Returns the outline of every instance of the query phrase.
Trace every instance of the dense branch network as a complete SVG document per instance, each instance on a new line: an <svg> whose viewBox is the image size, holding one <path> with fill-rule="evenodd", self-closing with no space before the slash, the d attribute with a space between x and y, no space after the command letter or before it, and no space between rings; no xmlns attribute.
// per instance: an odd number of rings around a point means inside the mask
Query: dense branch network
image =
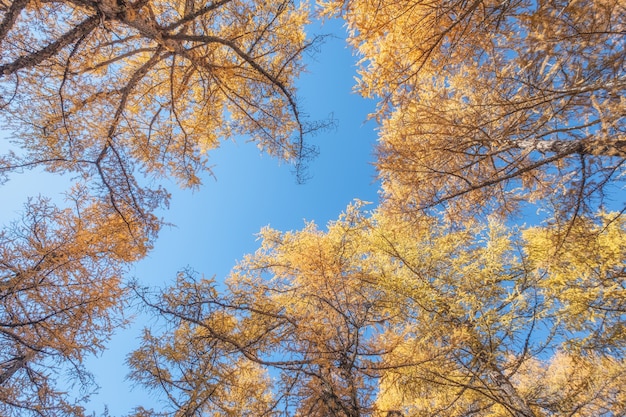
<svg viewBox="0 0 626 417"><path fill-rule="evenodd" d="M396 212L416 214L442 208L454 219L498 211L509 215L530 200L550 209L564 223L604 206L617 203L605 197L622 188L626 147L625 105L626 83L626 9L620 0L548 1L539 3L525 0L505 1L390 1L348 0L324 2L325 13L343 15L351 31L349 40L362 57L358 89L363 95L378 97L381 103L375 117L382 123L377 163L388 207Z"/></svg>
<svg viewBox="0 0 626 417"><path fill-rule="evenodd" d="M93 391L94 384L89 373L83 368L82 361L87 355L99 353L114 330L123 324L121 311L126 296L121 281L128 264L143 257L148 248L128 236L126 225L117 215L84 193L75 191L73 209L59 209L44 199L31 200L25 207L23 219L5 228L0 234L0 351L0 411L7 416L33 415L44 416L82 416L84 411L79 401L66 393L69 382L63 375L72 375L77 388L86 393Z"/></svg>
<svg viewBox="0 0 626 417"><path fill-rule="evenodd" d="M626 248L623 220L606 217L603 225L580 219L558 251L559 262L553 261L555 243L562 239L554 228L536 228L524 231L524 238L495 221L483 230L475 226L451 230L445 223L426 217L417 228L411 219L400 221L384 212L363 213L358 202L323 232L311 223L299 231L283 233L267 228L262 231L262 248L235 267L222 291L214 280L202 278L192 271L181 271L175 284L153 295L146 289L136 289L150 311L159 315L159 330L146 330L140 347L129 358L132 380L162 395L167 405L161 410L144 410L136 416L178 415L201 416L221 414L281 416L404 417L426 415L512 417L619 415L626 410L626 398L617 391L626 378L622 328L624 320L623 252Z"/></svg>
<svg viewBox="0 0 626 417"><path fill-rule="evenodd" d="M304 123L296 101L293 80L301 68L299 56L310 45L301 29L307 18L306 10L285 2L264 5L230 0L204 4L192 2L108 1L12 2L4 8L0 25L0 44L3 48L0 70L3 93L1 105L15 129L16 138L24 138L22 149L28 152L18 158L5 158L0 169L4 172L24 166L40 164L51 170L66 170L98 176L111 202L122 217L143 217L153 204L163 204L164 195L147 190L142 194L133 178L138 168L148 175L171 175L187 186L197 186L200 172L206 168L206 151L218 146L220 139L239 134L247 134L269 153L299 164L309 156L311 150L304 145L304 135L316 127Z"/></svg>
<svg viewBox="0 0 626 417"><path fill-rule="evenodd" d="M146 329L141 346L129 358L132 381L162 393L168 407L162 411L138 409L136 416L201 416L206 415L384 417L421 415L522 417L626 414L624 346L626 229L622 216L603 212L606 194L623 184L626 134L626 9L620 0L404 1L349 0L321 2L322 13L344 16L350 31L349 40L362 56L358 91L380 98L378 162L385 199L382 209L365 214L358 203L322 232L311 223L299 232L262 231L262 247L236 267L220 294L216 283L185 271L173 286L153 296L135 287L138 298L166 324L162 335ZM299 164L310 152L302 140L311 128L299 110L293 82L303 67L299 57L310 45L303 33L308 10L292 1L36 0L0 1L0 112L19 149L0 156L0 181L15 172L36 167L77 177L77 184L66 194L70 208L60 209L46 200L30 200L21 221L0 232L0 415L83 416L80 400L71 402L55 374L68 369L87 387L89 376L82 366L83 355L98 352L120 320L125 293L121 280L128 264L146 256L162 223L154 211L168 203L167 191L145 185L168 175L186 186L197 186L209 152L224 139L245 133L268 153ZM509 214L529 200L550 206L555 227L532 228L520 234L494 220L484 229L475 220L492 209ZM444 207L451 223L423 215L425 211Z"/></svg>
<svg viewBox="0 0 626 417"><path fill-rule="evenodd" d="M81 365L84 355L99 352L120 319L125 295L121 279L129 264L143 258L152 245L163 222L154 212L167 205L169 194L157 184L162 177L171 177L187 188L199 186L201 173L208 170L207 152L219 146L222 140L242 135L251 139L265 152L294 164L301 175L304 161L314 152L304 142L304 136L320 126L307 122L299 110L294 82L302 68L301 54L313 43L303 34L309 10L293 1L259 2L236 0L197 1L121 0L0 1L0 120L15 148L0 155L0 184L8 180L11 174L35 168L71 176L77 183L65 194L69 208L61 209L46 200L30 200L25 207L23 226L7 226L0 234L0 346L0 415L82 416L81 400L73 401L55 374L67 371L79 376L79 384L89 391L89 375Z"/></svg>

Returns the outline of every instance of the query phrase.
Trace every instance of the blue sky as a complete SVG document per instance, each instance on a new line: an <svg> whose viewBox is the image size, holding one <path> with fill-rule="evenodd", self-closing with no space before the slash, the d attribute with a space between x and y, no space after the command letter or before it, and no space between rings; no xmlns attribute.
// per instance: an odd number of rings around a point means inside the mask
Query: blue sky
<svg viewBox="0 0 626 417"><path fill-rule="evenodd" d="M203 186L195 192L177 189L175 184L164 184L172 193L170 209L161 213L164 219L175 226L163 228L154 250L136 266L130 275L146 285L163 286L172 283L178 271L188 266L206 276L214 276L219 280L225 277L238 260L259 247L255 236L266 224L279 230L301 229L306 221L314 221L321 226L335 219L354 198L376 203L378 190L373 165L373 146L376 140L375 123L366 121L367 116L374 108L374 104L353 93L356 58L346 44L341 21L310 25L310 33L335 33L338 37L328 38L316 55L307 58L308 70L299 83L299 97L302 110L314 120L332 116L337 125L333 128L308 139L319 148L319 154L309 165L310 178L303 184L298 184L290 166L259 152L255 145L244 138L236 142L227 142L209 155L215 178L206 174ZM107 404L111 416L122 416L138 405L160 409L158 400L126 382L125 356L138 346L138 337L146 321L142 318L135 321L129 329L118 333L111 342L108 350L100 357L90 359L87 364L101 387L99 394L92 398L89 409L99 415Z"/></svg>

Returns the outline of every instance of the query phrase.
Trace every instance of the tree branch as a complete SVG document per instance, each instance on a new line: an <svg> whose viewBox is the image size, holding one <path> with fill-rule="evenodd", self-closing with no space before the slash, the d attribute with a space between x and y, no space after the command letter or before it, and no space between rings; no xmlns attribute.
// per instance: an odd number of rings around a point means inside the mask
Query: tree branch
<svg viewBox="0 0 626 417"><path fill-rule="evenodd" d="M60 50L84 37L90 32L97 27L100 21L98 16L91 16L75 26L72 30L62 35L55 41L41 49L28 55L20 57L11 63L0 66L0 77L10 75L21 69L27 69L35 66L58 53Z"/></svg>
<svg viewBox="0 0 626 417"><path fill-rule="evenodd" d="M11 28L12 28L22 10L26 8L30 0L14 0L9 8L6 12L3 20L0 24L0 45L2 42Z"/></svg>

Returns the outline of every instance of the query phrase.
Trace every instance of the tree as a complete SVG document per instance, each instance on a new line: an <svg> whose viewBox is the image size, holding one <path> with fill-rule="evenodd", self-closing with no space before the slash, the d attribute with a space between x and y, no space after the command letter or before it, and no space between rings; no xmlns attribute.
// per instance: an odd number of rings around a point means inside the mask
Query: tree
<svg viewBox="0 0 626 417"><path fill-rule="evenodd" d="M315 40L307 41L303 29L308 20L307 6L288 1L261 2L240 0L195 1L54 0L50 1L0 0L0 122L11 133L16 149L0 156L0 184L25 169L38 168L75 178L76 184L67 196L68 208L57 208L46 200L31 200L26 207L23 223L9 226L0 233L0 296L2 300L0 331L0 408L2 415L68 415L81 413L80 402L74 403L55 382L54 374L70 368L86 383L89 375L80 364L85 354L98 352L117 323L124 298L122 276L129 264L146 256L163 222L154 212L167 205L169 195L158 183L164 177L175 178L183 187L199 186L201 171L208 171L207 152L219 146L220 140L246 134L265 152L295 164L297 172L313 150L304 144L304 135L320 126L307 122L299 109L293 82L303 67L301 55Z"/></svg>
<svg viewBox="0 0 626 417"><path fill-rule="evenodd" d="M113 330L124 323L122 312L126 291L121 283L128 264L144 256L148 248L128 235L127 226L112 210L103 211L101 205L88 199L78 189L72 194L74 208L59 209L44 199L31 200L26 206L22 221L4 229L0 235L0 411L3 416L80 416L84 413L80 403L95 385L81 363L87 355L99 353ZM72 387L78 398L71 393Z"/></svg>
<svg viewBox="0 0 626 417"><path fill-rule="evenodd" d="M176 285L155 296L139 293L169 326L163 335L146 334L141 347L129 357L132 379L152 389L165 391L170 408L164 415L218 415L369 416L496 416L519 417L621 415L626 411L626 398L620 389L626 381L625 342L624 221L614 221L595 226L604 232L587 235L587 245L553 246L556 230L546 227L533 229L524 237L494 221L483 228L477 223L460 230L430 217L417 226L379 211L367 215L356 204L324 232L309 224L301 231L283 233L264 228L261 249L236 266L222 295L213 281L182 273ZM224 365L260 369L255 376L263 412L233 400L231 372L220 372ZM230 401L243 407L229 413L215 407ZM187 414L188 404L197 404L200 396L204 405ZM247 370L238 383L250 384ZM579 288L595 288L595 293L575 292Z"/></svg>
<svg viewBox="0 0 626 417"><path fill-rule="evenodd" d="M289 160L300 160L308 152L302 140L307 128L297 106L293 81L303 67L299 56L311 43L304 38L303 26L308 20L307 8L286 1L267 3L226 0L207 3L190 0L175 2L141 0L136 2L90 1L77 0L44 2L14 1L3 6L0 39L3 50L1 68L3 93L2 109L11 114L25 149L31 152L29 164L42 164L51 169L91 169L106 177L107 160L130 156L147 172L161 175L168 173L185 185L197 185L197 171L205 168L204 151L217 147L220 140L241 133L249 134L267 152Z"/></svg>
<svg viewBox="0 0 626 417"><path fill-rule="evenodd" d="M333 0L323 3L325 14L340 15L346 20L350 33L349 41L362 57L357 88L362 95L381 99L376 116L381 122L377 165L388 207L401 213L418 213L423 210L442 208L455 219L498 210L504 213L514 212L522 202L533 201L552 209L562 221L593 213L606 202L624 204L613 192L622 186L626 141L625 107L626 79L626 9L620 0L476 1L406 1Z"/></svg>
<svg viewBox="0 0 626 417"><path fill-rule="evenodd" d="M382 323L387 317L384 299L378 303L375 288L363 286L363 277L355 258L360 257L359 242L350 238L361 226L352 227L348 220L338 222L327 237L311 223L302 232L281 234L271 229L262 230L263 245L257 254L246 259L227 281L228 293L219 295L214 280L200 279L194 274L182 273L174 287L163 291L156 298L140 291L143 300L169 325L167 333L155 336L147 331L141 347L129 357L132 380L164 394L170 409L162 415L216 416L238 415L359 416L364 410L372 407L375 391L372 363L386 348L378 339ZM264 388L251 391L271 396L252 397L254 408L234 397L250 383L248 373L232 375L233 369L258 368L253 384ZM222 404L234 404L237 408L227 408Z"/></svg>
<svg viewBox="0 0 626 417"><path fill-rule="evenodd" d="M419 322L414 333L392 354L387 363L407 363L416 357L421 359L420 363L401 368L391 368L382 377L378 402L382 407L403 409L406 416L573 416L622 415L626 410L626 403L619 387L626 377L623 345L624 311L624 221L616 222L613 216L606 216L603 223L595 225L588 219L563 240L562 231L554 227L537 227L523 232L521 237L495 222L477 235L475 227L468 230L475 237L468 242L455 233L441 235L445 239L454 239L454 245L446 254L454 259L434 262L431 254L439 245L429 242L430 248L411 249L411 240L397 239L389 247L410 271L406 278L393 278L406 284L401 292L417 300L441 300ZM426 282L431 293L418 291ZM593 289L588 293L581 288Z"/></svg>
<svg viewBox="0 0 626 417"><path fill-rule="evenodd" d="M166 204L168 195L159 188L151 189L138 173L151 179L169 175L185 186L199 185L199 172L208 169L205 152L218 146L220 140L247 133L267 153L301 164L310 151L303 142L304 135L315 126L306 123L297 106L293 81L302 68L301 53L312 43L305 39L303 27L309 17L305 6L295 6L291 1L267 2L224 0L208 3L193 1L62 1L40 2L18 0L4 3L0 9L0 82L2 115L12 129L19 151L0 158L0 172L5 179L9 172L39 166L53 172L70 173L81 179L125 220L142 219L148 229L158 228L159 223L150 213Z"/></svg>

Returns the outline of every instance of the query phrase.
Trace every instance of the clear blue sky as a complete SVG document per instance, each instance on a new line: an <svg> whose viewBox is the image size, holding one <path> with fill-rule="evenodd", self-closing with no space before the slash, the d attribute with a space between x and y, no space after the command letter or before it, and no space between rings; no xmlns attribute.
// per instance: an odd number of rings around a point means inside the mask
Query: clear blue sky
<svg viewBox="0 0 626 417"><path fill-rule="evenodd" d="M310 33L335 33L338 37L327 39L316 56L307 58L308 70L299 83L299 96L303 111L313 119L323 119L332 114L337 127L308 139L319 148L319 156L309 164L310 180L299 185L289 166L265 155L260 155L256 146L243 138L236 143L229 142L210 154L215 179L206 175L202 188L195 192L178 190L174 184L165 184L172 193L170 210L162 213L163 219L176 225L162 231L154 249L145 260L137 264L131 275L147 285L164 286L172 283L178 271L187 266L207 276L223 279L239 259L258 248L255 234L265 225L281 230L302 229L305 220L322 225L336 218L354 198L376 202L378 189L372 164L376 135L374 122L365 123L367 115L375 106L352 92L356 59L345 43L345 34L340 22L327 22L323 25L312 25ZM138 405L159 409L159 401L137 388L133 389L125 379L124 358L139 344L137 339L144 324L142 319L135 322L130 329L118 333L103 356L89 360L87 367L94 372L101 387L99 395L93 397L88 410L101 414L106 403L112 416L122 416Z"/></svg>

